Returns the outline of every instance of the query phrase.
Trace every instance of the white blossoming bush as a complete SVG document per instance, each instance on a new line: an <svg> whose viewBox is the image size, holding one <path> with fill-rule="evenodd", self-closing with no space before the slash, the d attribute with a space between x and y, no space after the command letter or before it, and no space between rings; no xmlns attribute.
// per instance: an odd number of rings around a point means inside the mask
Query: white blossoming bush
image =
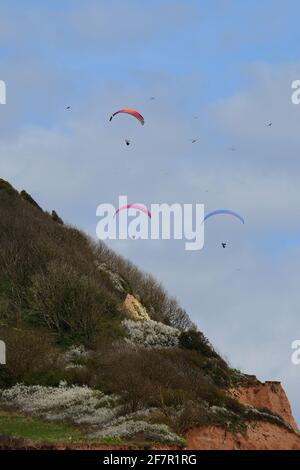
<svg viewBox="0 0 300 470"><path fill-rule="evenodd" d="M211 413L225 416L238 416L233 411L226 409L228 408L217 406L211 406L209 409L209 410Z"/></svg>
<svg viewBox="0 0 300 470"><path fill-rule="evenodd" d="M146 422L147 417L154 409L141 410L125 415L120 415L122 408L118 404L118 398L114 396L108 396L99 391L93 390L87 387L74 386L68 387L63 381L59 387L29 386L18 384L9 389L4 390L0 392L0 401L2 405L14 407L26 413L52 421L57 420L66 420L76 424L90 426L94 430L89 437L101 439L113 437L130 440L134 438L175 444L182 443L182 439L170 430L166 425L158 424L151 424Z"/></svg>
<svg viewBox="0 0 300 470"><path fill-rule="evenodd" d="M119 438L129 440L134 438L144 440L148 440L156 442L162 442L172 444L182 444L183 440L178 435L173 432L165 424L152 424L139 420L125 420L121 423L104 427L104 429L91 435L92 438Z"/></svg>
<svg viewBox="0 0 300 470"><path fill-rule="evenodd" d="M79 361L87 359L89 356L89 352L85 350L85 349L84 345L80 345L78 346L74 346L69 349L64 355L64 358L67 363L75 363Z"/></svg>
<svg viewBox="0 0 300 470"><path fill-rule="evenodd" d="M116 290L122 294L127 293L129 289L129 286L127 282L119 273L113 271L108 267L106 263L100 263L96 262L96 265L99 270L100 271L107 275L107 276L110 280L113 286Z"/></svg>
<svg viewBox="0 0 300 470"><path fill-rule="evenodd" d="M0 393L0 400L4 405L16 407L22 411L51 420L69 420L75 424L102 425L112 421L116 416L118 412L117 397L109 397L98 391L93 390L87 387L74 386L68 387L63 383L58 387L30 386L18 384L11 388L5 390Z"/></svg>
<svg viewBox="0 0 300 470"><path fill-rule="evenodd" d="M156 411L158 411L158 409L153 407L154 408L142 409L123 415L119 416L113 420L109 425L113 426L119 425L127 421L136 420L146 420L147 417L152 413Z"/></svg>
<svg viewBox="0 0 300 470"><path fill-rule="evenodd" d="M249 406L246 409L245 413L246 417L250 420L263 420L265 421L274 423L287 429L293 432L293 429L291 425L283 420L281 417L274 414L270 411L270 412L259 410L253 407Z"/></svg>
<svg viewBox="0 0 300 470"><path fill-rule="evenodd" d="M165 348L176 347L178 344L180 332L178 329L153 320L137 321L126 319L122 323L126 330L127 334L126 341L132 344L149 348Z"/></svg>
<svg viewBox="0 0 300 470"><path fill-rule="evenodd" d="M83 368L84 366L82 363L88 359L90 355L90 352L85 350L85 348L82 344L78 346L74 346L69 349L63 356L63 362L64 366L66 369L75 368Z"/></svg>

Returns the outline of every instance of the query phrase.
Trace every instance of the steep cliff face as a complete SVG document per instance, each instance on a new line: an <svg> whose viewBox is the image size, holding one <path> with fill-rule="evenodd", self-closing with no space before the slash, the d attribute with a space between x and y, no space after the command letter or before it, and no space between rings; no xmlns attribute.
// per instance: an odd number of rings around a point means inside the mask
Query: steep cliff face
<svg viewBox="0 0 300 470"><path fill-rule="evenodd" d="M300 437L288 431L273 424L267 423L255 423L249 423L246 435L236 434L217 427L209 427L201 429L194 429L189 432L187 436L187 449L190 450L300 450Z"/></svg>
<svg viewBox="0 0 300 470"><path fill-rule="evenodd" d="M187 449L192 450L296 450L300 450L300 438L297 425L293 417L289 402L280 382L268 382L230 390L230 395L238 400L241 404L258 409L268 410L279 416L294 429L294 432L278 425L266 422L259 422L253 421L248 424L246 433L235 433L213 426L202 428L196 428L187 433Z"/></svg>
<svg viewBox="0 0 300 470"><path fill-rule="evenodd" d="M257 409L267 409L283 418L285 422L291 425L296 431L298 428L292 414L291 408L287 397L282 387L280 382L273 382L270 381L250 387L241 387L231 391L231 396L237 399L241 403L248 406L251 406Z"/></svg>

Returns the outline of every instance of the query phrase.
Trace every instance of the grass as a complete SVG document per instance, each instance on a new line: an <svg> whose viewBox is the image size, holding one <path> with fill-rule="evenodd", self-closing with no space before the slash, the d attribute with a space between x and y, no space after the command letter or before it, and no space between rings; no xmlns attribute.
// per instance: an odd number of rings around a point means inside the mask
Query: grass
<svg viewBox="0 0 300 470"><path fill-rule="evenodd" d="M115 446L122 445L126 444L126 441L118 437L107 437L100 439L92 441L92 442L96 442L105 445L110 445Z"/></svg>
<svg viewBox="0 0 300 470"><path fill-rule="evenodd" d="M47 422L40 419L26 416L11 412L0 410L0 435L5 436L25 439L35 441L40 441L52 443L56 443L60 442L67 443L78 443L84 441L84 436L82 432L79 428L62 423Z"/></svg>
<svg viewBox="0 0 300 470"><path fill-rule="evenodd" d="M117 437L110 437L99 439L88 439L83 430L74 426L68 424L53 422L47 422L37 418L29 417L13 411L0 410L0 437L8 437L20 439L30 442L35 442L53 444L93 445L97 446L101 445L115 447L122 445L132 449L147 448L158 445L165 445L161 442L147 441L148 442L131 440L127 441ZM183 439L180 448L184 446L185 441Z"/></svg>

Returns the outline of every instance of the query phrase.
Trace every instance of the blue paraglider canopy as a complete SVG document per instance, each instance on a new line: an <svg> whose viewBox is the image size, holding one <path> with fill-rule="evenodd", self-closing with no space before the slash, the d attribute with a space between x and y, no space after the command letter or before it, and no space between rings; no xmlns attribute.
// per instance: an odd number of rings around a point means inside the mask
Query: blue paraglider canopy
<svg viewBox="0 0 300 470"><path fill-rule="evenodd" d="M220 210L217 210L207 214L204 218L204 221L216 215L222 215L220 214L230 215L235 217L240 220L244 225L245 223L245 221L243 217L237 213L233 211L224 209Z"/></svg>

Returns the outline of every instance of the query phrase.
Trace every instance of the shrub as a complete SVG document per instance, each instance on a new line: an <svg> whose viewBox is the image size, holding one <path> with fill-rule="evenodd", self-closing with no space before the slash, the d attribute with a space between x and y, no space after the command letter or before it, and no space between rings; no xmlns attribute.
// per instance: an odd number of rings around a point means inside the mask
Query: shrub
<svg viewBox="0 0 300 470"><path fill-rule="evenodd" d="M107 397L103 393L91 389L87 387L72 386L68 387L63 383L58 387L47 387L38 385L34 386L26 386L23 384L18 384L11 388L5 390L0 393L0 400L4 405L13 407L25 412L51 420L68 420L76 424L99 425L109 422L116 416L118 410L115 397Z"/></svg>
<svg viewBox="0 0 300 470"><path fill-rule="evenodd" d="M57 354L52 345L51 340L45 332L41 331L21 330L6 328L0 329L0 338L6 342L7 364L0 367L0 386L6 386L11 385L23 379L27 376L29 378L31 374L38 374L43 375L48 368L53 368L57 358Z"/></svg>
<svg viewBox="0 0 300 470"><path fill-rule="evenodd" d="M199 331L190 330L181 333L179 339L179 344L184 348L198 351L205 356L210 357L218 357L217 353L216 353L206 337Z"/></svg>
<svg viewBox="0 0 300 470"><path fill-rule="evenodd" d="M128 411L134 411L142 408L157 407L180 406L187 400L204 400L211 404L218 404L222 403L223 394L206 375L202 367L204 363L201 355L195 351L182 350L173 348L161 349L137 349L129 345L116 345L112 348L98 353L94 359L93 368L97 377L97 386L106 393L115 393L120 395L123 403L127 405Z"/></svg>
<svg viewBox="0 0 300 470"><path fill-rule="evenodd" d="M177 329L152 320L140 321L129 320L127 319L122 322L128 335L126 339L129 342L136 345L152 348L163 348L176 347L178 344L178 337L180 333Z"/></svg>
<svg viewBox="0 0 300 470"><path fill-rule="evenodd" d="M177 414L173 414L171 418L171 422L173 427L177 433L182 434L186 433L190 429L197 427L206 426L211 424L211 421L209 407L204 404L206 403L201 403L189 400L186 400L180 410Z"/></svg>
<svg viewBox="0 0 300 470"><path fill-rule="evenodd" d="M171 444L183 444L183 439L170 430L165 424L151 424L144 421L136 420L129 420L118 424L111 425L106 427L102 430L92 434L91 438L115 438L125 440L133 440L142 442L146 441L159 442Z"/></svg>
<svg viewBox="0 0 300 470"><path fill-rule="evenodd" d="M63 359L66 365L66 367L71 367L75 365L84 365L88 359L90 354L85 348L84 345L78 345L76 346L74 345L68 349L65 353L63 357Z"/></svg>
<svg viewBox="0 0 300 470"><path fill-rule="evenodd" d="M55 386L57 386L66 378L67 374L63 370L58 367L50 367L48 368L41 368L37 370L28 371L23 375L22 382L27 385Z"/></svg>
<svg viewBox="0 0 300 470"><path fill-rule="evenodd" d="M218 386L224 388L232 386L232 376L231 369L227 365L221 358L217 357L211 358L206 358L203 364L203 370L208 377L210 377L213 382Z"/></svg>
<svg viewBox="0 0 300 470"><path fill-rule="evenodd" d="M31 297L31 312L49 328L57 333L62 337L70 335L73 338L89 340L98 333L101 335L102 321L108 318L115 319L118 315L117 305L112 297L98 286L95 280L85 275L79 274L71 265L53 262L48 265L46 273L37 274L32 278Z"/></svg>
<svg viewBox="0 0 300 470"><path fill-rule="evenodd" d="M0 190L1 192L5 192L9 195L11 195L13 196L18 194L16 190L6 181L4 179L0 178Z"/></svg>
<svg viewBox="0 0 300 470"><path fill-rule="evenodd" d="M29 194L24 190L23 189L20 193L21 198L23 199L34 207L41 211L43 210L41 208L32 197L30 194Z"/></svg>

